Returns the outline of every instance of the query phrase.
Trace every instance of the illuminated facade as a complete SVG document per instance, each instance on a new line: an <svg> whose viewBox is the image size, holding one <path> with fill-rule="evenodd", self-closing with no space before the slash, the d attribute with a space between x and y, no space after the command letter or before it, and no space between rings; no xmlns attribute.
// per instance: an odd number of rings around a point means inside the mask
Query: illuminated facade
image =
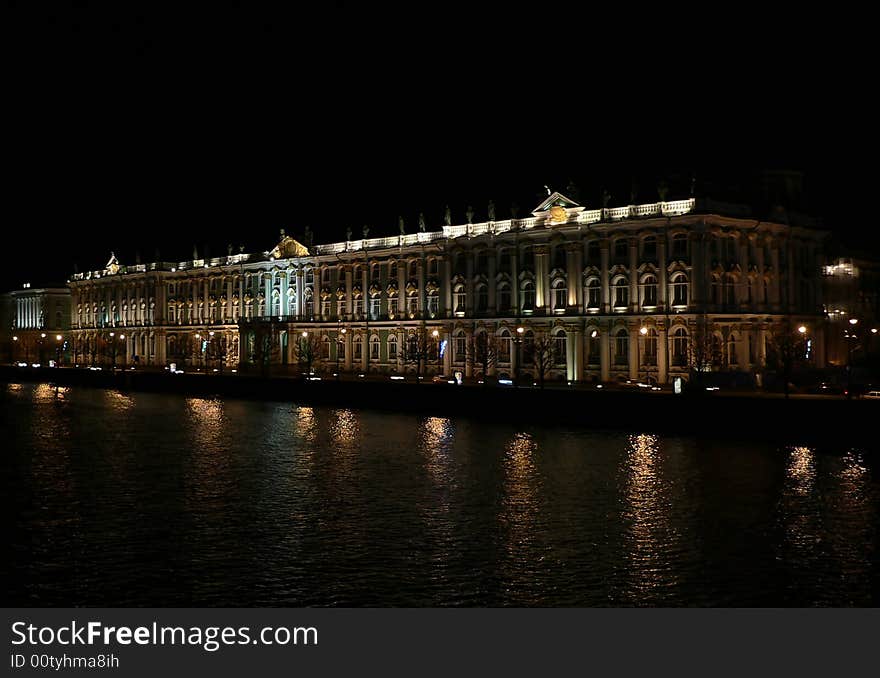
<svg viewBox="0 0 880 678"><path fill-rule="evenodd" d="M103 270L76 275L71 279L74 352L77 362L106 361L109 351L125 364L217 369L260 363L282 372L303 362L303 343L314 342L314 366L364 373L462 373L466 376L533 376L544 370L548 380L603 381L630 379L667 383L675 376L686 376L698 353L706 356L700 369L753 372L764 368L769 343L802 327L809 333L812 359L821 367L823 231L710 212L693 199L589 210L554 192L526 218L442 226L437 230L305 247L285 234L273 250L255 254L235 254L208 260L121 266L114 256ZM539 357L543 346L548 346L547 359Z"/></svg>
<svg viewBox="0 0 880 678"><path fill-rule="evenodd" d="M838 366L876 364L880 350L880 338L877 331L880 326L880 263L864 258L839 258L823 267L823 297L827 316L826 347L826 356L828 364Z"/></svg>
<svg viewBox="0 0 880 678"><path fill-rule="evenodd" d="M28 283L23 288L2 295L2 335L0 339L9 362L21 362L46 364L50 360L62 360L69 345L70 336L69 332L71 315L70 305L71 291L67 288L31 288Z"/></svg>

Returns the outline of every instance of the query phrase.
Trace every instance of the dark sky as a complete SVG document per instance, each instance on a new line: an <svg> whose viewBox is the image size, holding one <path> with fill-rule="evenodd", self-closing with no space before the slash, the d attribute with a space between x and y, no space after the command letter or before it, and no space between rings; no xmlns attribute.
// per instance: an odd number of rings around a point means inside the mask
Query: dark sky
<svg viewBox="0 0 880 678"><path fill-rule="evenodd" d="M430 228L439 224L447 202L460 223L469 203L483 219L490 198L503 219L514 200L525 214L540 200L544 183L562 191L573 179L586 205L597 206L604 188L611 190L613 204L626 204L634 178L642 201L654 201L658 179L668 179L674 196L685 197L692 172L705 190L750 184L763 167L804 172L807 207L853 247L877 246L877 238L866 203L873 197L873 171L864 159L877 156L865 123L872 112L861 76L868 54L856 38L832 50L818 48L816 29L747 16L708 25L699 17L646 16L637 25L627 16L571 15L549 7L529 7L529 14L462 14L449 9L378 10L364 3L280 16L257 15L220 3L211 15L108 14L81 4L39 15L13 9L3 35L10 77L5 84L4 289L65 279L73 271L101 267L114 249L124 263L154 259L157 247L163 260L190 259L194 243L213 256L224 254L229 241L253 251L271 248L281 227L299 236L310 225L318 242L336 240L368 223L372 236L396 233L398 214L415 230L419 211L425 211ZM834 32L833 22L823 18L822 30ZM608 30L627 21L627 31Z"/></svg>

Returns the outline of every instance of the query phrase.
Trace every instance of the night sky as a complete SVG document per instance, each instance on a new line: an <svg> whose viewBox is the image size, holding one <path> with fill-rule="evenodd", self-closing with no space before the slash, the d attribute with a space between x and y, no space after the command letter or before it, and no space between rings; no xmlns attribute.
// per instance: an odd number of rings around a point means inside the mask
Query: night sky
<svg viewBox="0 0 880 678"><path fill-rule="evenodd" d="M573 181L585 205L597 207L606 188L614 205L628 204L633 182L640 202L656 201L658 180L668 181L671 198L687 197L694 173L698 193L720 197L755 196L762 168L803 172L805 193L796 209L822 216L837 239L859 249L876 248L879 240L866 202L875 196L874 173L863 159L876 156L865 122L873 110L858 68L869 59L858 38L833 51L817 49L816 33L764 18L755 23L745 16L708 29L696 18L648 17L619 35L607 27L633 18L592 13L582 17L545 7L531 7L528 14L473 15L412 5L404 16L362 4L280 16L246 14L233 3L210 15L110 15L80 4L59 12L36 14L13 9L3 31L6 58L3 208L6 251L1 289L63 281L74 271L102 267L113 249L124 263L141 261L189 259L196 244L200 255L225 255L228 242L252 252L273 247L281 227L298 237L308 225L319 243L341 240L349 226L357 238L366 223L372 237L395 234L399 214L415 232L419 211L425 212L429 230L439 227L446 203L460 224L470 203L481 221L492 198L502 219L513 201L525 215L540 201L545 185L564 192Z"/></svg>

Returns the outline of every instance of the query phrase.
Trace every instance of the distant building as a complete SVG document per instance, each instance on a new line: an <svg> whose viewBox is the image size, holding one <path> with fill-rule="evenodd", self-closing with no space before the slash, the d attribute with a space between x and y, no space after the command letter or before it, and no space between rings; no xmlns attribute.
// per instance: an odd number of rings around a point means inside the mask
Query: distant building
<svg viewBox="0 0 880 678"><path fill-rule="evenodd" d="M315 365L362 372L404 373L416 370L502 377L546 375L550 380L603 381L635 379L668 384L673 376L686 377L690 369L741 372L763 371L775 346L804 328L809 338L808 358L820 368L824 360L822 278L824 230L756 220L731 206L684 200L589 210L554 192L526 218L444 226L438 230L306 247L287 235L270 251L191 261L122 265L112 256L104 269L74 275L70 281L73 354L76 363L106 363L113 359L128 365L217 369L259 364L292 369L312 350Z"/></svg>
<svg viewBox="0 0 880 678"><path fill-rule="evenodd" d="M65 287L31 288L28 283L21 289L0 295L0 344L4 350L3 361L47 364L51 360L64 360L71 341L70 329L71 311L70 306L71 290Z"/></svg>
<svg viewBox="0 0 880 678"><path fill-rule="evenodd" d="M844 257L831 260L823 267L823 297L828 321L827 326L826 358L829 364L837 366L874 364L880 353L880 272L880 261L855 257Z"/></svg>

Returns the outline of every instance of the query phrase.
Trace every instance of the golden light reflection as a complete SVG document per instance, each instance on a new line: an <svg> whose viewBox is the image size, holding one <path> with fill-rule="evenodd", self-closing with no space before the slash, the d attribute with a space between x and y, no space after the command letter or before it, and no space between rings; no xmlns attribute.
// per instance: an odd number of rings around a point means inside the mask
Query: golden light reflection
<svg viewBox="0 0 880 678"><path fill-rule="evenodd" d="M134 406L134 400L132 397L117 391L106 391L105 394L111 409L118 413L129 410Z"/></svg>
<svg viewBox="0 0 880 678"><path fill-rule="evenodd" d="M517 433L505 448L504 459L504 498L500 515L501 522L507 529L507 544L508 556L513 563L522 559L516 551L534 546L536 533L536 522L539 518L540 509L539 500L540 482L535 461L539 446L529 433Z"/></svg>
<svg viewBox="0 0 880 678"><path fill-rule="evenodd" d="M809 495L815 487L816 477L816 468L815 451L808 447L801 446L791 448L786 471L786 478L791 490L799 495Z"/></svg>
<svg viewBox="0 0 880 678"><path fill-rule="evenodd" d="M331 423L330 432L331 438L337 445L349 447L356 443L360 438L360 426L358 418L354 410L334 410L335 420Z"/></svg>
<svg viewBox="0 0 880 678"><path fill-rule="evenodd" d="M194 398L186 398L185 403L186 411L192 421L192 428L194 439L193 443L197 446L213 451L223 446L222 439L224 423L224 414L222 401L216 399Z"/></svg>
<svg viewBox="0 0 880 678"><path fill-rule="evenodd" d="M451 449L454 438L454 425L450 419L435 417L429 417L422 422L420 428L420 446L425 462L426 469L435 483L446 484L452 481L451 456Z"/></svg>
<svg viewBox="0 0 880 678"><path fill-rule="evenodd" d="M314 409L310 407L298 407L296 411L296 428L297 432L303 439L311 442L315 439L317 432L317 427Z"/></svg>
<svg viewBox="0 0 880 678"><path fill-rule="evenodd" d="M10 392L18 392L22 391L22 384L18 383L11 383L7 384L7 391Z"/></svg>
<svg viewBox="0 0 880 678"><path fill-rule="evenodd" d="M660 453L658 436L649 434L629 436L626 461L626 481L624 495L625 506L624 517L629 522L626 543L626 553L632 578L630 585L630 594L636 600L650 600L650 593L676 584L670 557L675 535L671 534L670 523L670 501L660 473Z"/></svg>

